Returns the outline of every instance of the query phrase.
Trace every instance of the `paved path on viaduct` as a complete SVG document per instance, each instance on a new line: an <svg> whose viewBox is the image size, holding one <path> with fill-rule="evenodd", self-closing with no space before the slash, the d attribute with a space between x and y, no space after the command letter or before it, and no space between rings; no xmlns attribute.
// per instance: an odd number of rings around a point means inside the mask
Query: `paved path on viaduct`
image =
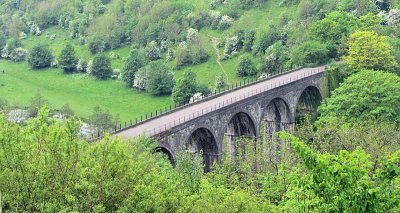
<svg viewBox="0 0 400 213"><path fill-rule="evenodd" d="M304 68L268 78L232 91L227 92L184 107L149 120L137 125L118 131L115 135L124 138L134 138L144 134L150 137L160 134L180 125L190 122L194 119L207 115L207 114L226 107L232 106L245 99L249 99L262 93L267 93L275 89L310 77L325 72L325 66L321 66L314 68Z"/></svg>

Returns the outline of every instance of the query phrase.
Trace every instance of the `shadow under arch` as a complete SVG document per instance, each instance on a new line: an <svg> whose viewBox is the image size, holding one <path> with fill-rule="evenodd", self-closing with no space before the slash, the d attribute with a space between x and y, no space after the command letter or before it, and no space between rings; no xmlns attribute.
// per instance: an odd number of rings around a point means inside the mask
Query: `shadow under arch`
<svg viewBox="0 0 400 213"><path fill-rule="evenodd" d="M303 91L299 97L296 103L295 118L296 124L302 124L304 121L305 117L307 114L311 115L311 121L315 121L318 115L317 109L321 103L322 101L322 96L321 92L317 87L313 86L307 86Z"/></svg>
<svg viewBox="0 0 400 213"><path fill-rule="evenodd" d="M254 119L252 117L249 113L242 111L240 111L236 113L229 119L228 125L227 123L225 134L226 138L226 150L230 155L234 154L237 147L236 141L238 141L241 137L248 138L255 140L257 139L257 131Z"/></svg>
<svg viewBox="0 0 400 213"><path fill-rule="evenodd" d="M269 137L273 137L273 135L277 132L285 130L286 131L293 131L293 126L294 126L289 105L287 103L283 98L278 97L273 99L268 103L263 112L263 115L261 121L260 128L265 128L265 132L268 138Z"/></svg>
<svg viewBox="0 0 400 213"><path fill-rule="evenodd" d="M204 172L209 172L214 161L218 162L219 156L219 150L215 135L207 128L205 127L200 127L191 133L186 143L186 146L187 150L193 154L197 154L202 153L204 168Z"/></svg>
<svg viewBox="0 0 400 213"><path fill-rule="evenodd" d="M176 165L176 163L173 155L171 151L168 149L164 147L157 147L155 150L156 153L161 153L167 156L169 161L170 161L171 164L174 168Z"/></svg>

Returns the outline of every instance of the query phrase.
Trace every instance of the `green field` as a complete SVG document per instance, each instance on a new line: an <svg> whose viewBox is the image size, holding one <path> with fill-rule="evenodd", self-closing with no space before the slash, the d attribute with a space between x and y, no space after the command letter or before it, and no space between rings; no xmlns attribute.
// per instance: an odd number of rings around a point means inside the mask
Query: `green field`
<svg viewBox="0 0 400 213"><path fill-rule="evenodd" d="M60 69L50 69L35 71L30 70L26 63L16 63L0 60L0 69L5 70L5 74L0 74L0 97L7 100L13 106L26 106L32 97L39 92L48 100L52 108L59 108L65 104L68 103L77 115L83 117L87 117L91 114L94 107L99 106L109 109L113 115L119 113L122 121L127 121L136 117L167 106L173 103L170 97L155 97L145 93L134 91L118 81L98 81L91 77L84 74L78 74L64 75Z"/></svg>

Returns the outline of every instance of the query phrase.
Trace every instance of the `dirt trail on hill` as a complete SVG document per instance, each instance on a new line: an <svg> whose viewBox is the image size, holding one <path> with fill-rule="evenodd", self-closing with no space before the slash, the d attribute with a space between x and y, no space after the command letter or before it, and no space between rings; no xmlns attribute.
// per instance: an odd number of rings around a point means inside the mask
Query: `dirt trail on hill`
<svg viewBox="0 0 400 213"><path fill-rule="evenodd" d="M214 37L211 37L212 43L212 45L216 53L217 57L217 62L220 67L222 71L225 76L226 82L228 83L229 81L228 76L220 60L221 58L220 53L217 46L218 42L218 38Z"/></svg>

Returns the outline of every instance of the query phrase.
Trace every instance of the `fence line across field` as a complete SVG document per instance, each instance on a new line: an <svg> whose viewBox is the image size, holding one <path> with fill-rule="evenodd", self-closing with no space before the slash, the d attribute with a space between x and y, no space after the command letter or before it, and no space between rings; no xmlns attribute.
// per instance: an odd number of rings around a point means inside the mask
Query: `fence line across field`
<svg viewBox="0 0 400 213"><path fill-rule="evenodd" d="M254 90L246 92L242 95L238 96L234 98L227 99L219 103L205 108L189 114L182 116L181 117L163 125L161 125L150 130L145 132L146 136L150 137L173 128L188 121L199 117L211 112L222 108L229 105L240 101L252 96L257 95L269 90L274 89L279 87L296 81L303 78L308 77L321 72L325 69L320 67L319 68L315 68L307 72L305 72L292 78L286 79L273 84L267 85L261 88L258 88Z"/></svg>

